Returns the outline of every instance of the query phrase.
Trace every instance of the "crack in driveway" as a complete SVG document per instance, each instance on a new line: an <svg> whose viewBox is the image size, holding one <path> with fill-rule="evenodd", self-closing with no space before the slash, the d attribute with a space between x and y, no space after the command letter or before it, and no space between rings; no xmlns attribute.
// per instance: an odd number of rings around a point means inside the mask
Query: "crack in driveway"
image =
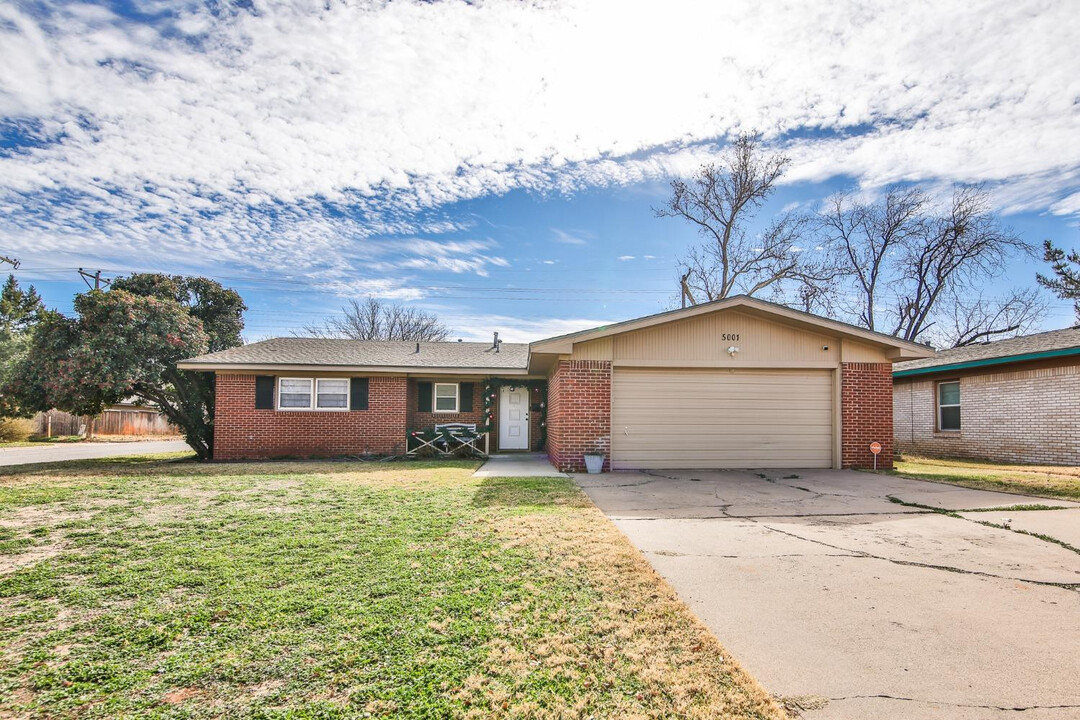
<svg viewBox="0 0 1080 720"><path fill-rule="evenodd" d="M930 511L918 510L908 510L873 512L839 512L817 513L798 513L786 514L773 512L759 515L744 515L730 514L727 509L732 505L722 505L716 507L724 514L718 515L679 516L667 515L636 516L608 514L609 519L616 521L662 521L666 520L677 521L712 520L759 520L765 518L819 518L873 516L920 515L935 514ZM649 510L676 510L681 508L654 508ZM709 505L698 505L702 508L713 508Z"/></svg>
<svg viewBox="0 0 1080 720"><path fill-rule="evenodd" d="M1030 579L996 574L983 571L965 569L952 566L897 559L873 554L862 550L850 549L835 545L770 526L759 521L751 519L755 523L768 530L794 538L848 553L853 557L876 559L904 566L924 568L954 573L986 577L1060 588L1075 591L1080 590L1080 583L1062 583Z"/></svg>
<svg viewBox="0 0 1080 720"><path fill-rule="evenodd" d="M929 700L884 694L864 694L830 698L830 702L838 702L847 700L870 699L879 699L935 705L942 705L959 708L980 709L1021 712L1033 710L1044 710L1075 709L1080 708L1080 704L1042 705L1018 706L1006 706L987 704L974 704Z"/></svg>

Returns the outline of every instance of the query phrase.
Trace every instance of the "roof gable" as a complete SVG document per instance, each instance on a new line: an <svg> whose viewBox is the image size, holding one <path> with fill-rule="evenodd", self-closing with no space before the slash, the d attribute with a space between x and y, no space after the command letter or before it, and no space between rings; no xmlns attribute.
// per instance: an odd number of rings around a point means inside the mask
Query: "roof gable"
<svg viewBox="0 0 1080 720"><path fill-rule="evenodd" d="M862 328L743 295L666 312L534 342L530 346L532 353L545 353L566 354L572 352L574 345L666 324L674 323L712 313L737 309L745 313L763 316L780 323L800 328L809 332L846 337L865 343L889 349L892 358L921 358L933 356L934 350L926 346L912 343L884 334L866 330Z"/></svg>

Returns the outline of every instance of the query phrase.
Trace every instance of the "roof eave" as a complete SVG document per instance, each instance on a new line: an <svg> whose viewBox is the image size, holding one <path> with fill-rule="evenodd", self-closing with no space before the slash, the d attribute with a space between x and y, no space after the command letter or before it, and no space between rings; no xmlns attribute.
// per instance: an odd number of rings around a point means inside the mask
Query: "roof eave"
<svg viewBox="0 0 1080 720"><path fill-rule="evenodd" d="M957 371L967 369L1024 362L1061 357L1080 355L1080 347L1028 353L937 365L926 366L904 370L897 370L893 372L893 377L898 378Z"/></svg>
<svg viewBox="0 0 1080 720"><path fill-rule="evenodd" d="M452 375L528 375L528 368L484 367L398 366L365 365L367 366L257 363L231 363L183 361L177 363L177 368L183 370L207 372L335 372Z"/></svg>

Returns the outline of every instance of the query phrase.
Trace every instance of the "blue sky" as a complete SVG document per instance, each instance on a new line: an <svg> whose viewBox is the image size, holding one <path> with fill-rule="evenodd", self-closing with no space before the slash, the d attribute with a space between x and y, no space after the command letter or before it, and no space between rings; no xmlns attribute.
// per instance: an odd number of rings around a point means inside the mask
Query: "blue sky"
<svg viewBox="0 0 1080 720"><path fill-rule="evenodd" d="M249 305L248 339L284 334L336 311L347 298L369 294L436 310L461 337L527 340L665 309L675 300L676 261L697 238L689 227L651 211L667 197L669 180L713 159L739 130L759 129L770 147L792 156L792 167L764 215L790 206L812 211L828 195L844 189L871 198L893 183L916 183L941 196L956 182L986 182L998 213L1028 240L1077 246L1080 205L1080 28L1067 3L1025 2L775 4L761 10L753 3L610 3L598 2L375 3L184 3L101 4L3 3L0 11L0 253L20 257L19 280L37 285L50 305L69 311L80 267L116 274L136 270L206 274L239 289ZM1042 263L1018 258L987 292L1031 285ZM1071 304L1054 300L1045 328L1072 323Z"/></svg>

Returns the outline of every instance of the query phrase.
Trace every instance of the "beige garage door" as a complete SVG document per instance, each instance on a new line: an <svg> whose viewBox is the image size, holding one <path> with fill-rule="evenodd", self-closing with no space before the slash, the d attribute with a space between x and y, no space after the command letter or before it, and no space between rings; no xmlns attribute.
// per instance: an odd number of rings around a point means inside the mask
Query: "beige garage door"
<svg viewBox="0 0 1080 720"><path fill-rule="evenodd" d="M612 392L612 459L614 468L824 468L833 466L833 389L832 370L695 370L615 369Z"/></svg>

